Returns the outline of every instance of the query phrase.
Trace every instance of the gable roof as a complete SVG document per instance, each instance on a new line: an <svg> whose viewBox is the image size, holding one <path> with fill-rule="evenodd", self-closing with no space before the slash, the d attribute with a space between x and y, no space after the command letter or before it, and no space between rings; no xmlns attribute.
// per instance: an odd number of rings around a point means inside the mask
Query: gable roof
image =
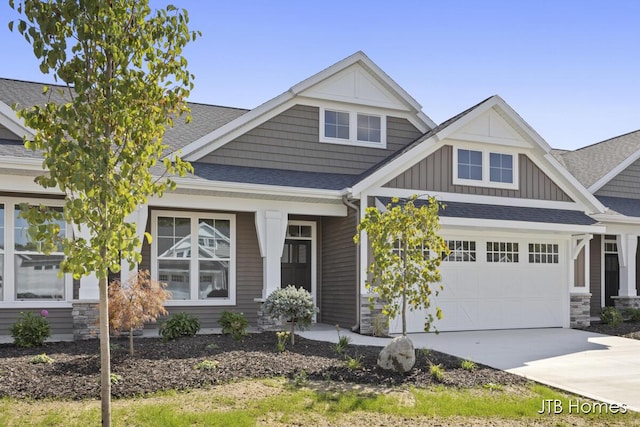
<svg viewBox="0 0 640 427"><path fill-rule="evenodd" d="M313 88L355 65L359 66L367 75L372 77L384 90L396 98L406 109L412 113L418 122L417 127L424 132L436 126L434 122L422 112L420 104L403 89L360 50L352 55L336 63L293 86L288 90L268 101L260 105L241 117L192 142L183 148L182 155L185 160L196 161L219 148L232 140L236 137L265 122L294 105L297 97L311 96Z"/></svg>
<svg viewBox="0 0 640 427"><path fill-rule="evenodd" d="M634 162L640 158L640 130L621 135L574 151L566 151L559 153L567 169L586 187L593 193L603 186Z"/></svg>
<svg viewBox="0 0 640 427"><path fill-rule="evenodd" d="M12 108L15 103L22 108L27 108L43 104L50 101L57 103L62 103L67 101L66 97L58 89L66 90L64 86L0 78L0 124L14 124L21 127L21 131L18 135L17 128L8 128L20 137L29 132L18 118ZM166 129L163 142L168 145L170 152L175 152L191 142L211 132L229 122L245 114L249 110L236 108L194 103L188 103L192 116L192 121L187 125L183 119L174 121L174 127ZM14 155L22 157L39 157L37 154L23 148L19 150L8 147L3 147L0 143L0 155ZM50 86L49 94L43 94L43 86Z"/></svg>
<svg viewBox="0 0 640 427"><path fill-rule="evenodd" d="M595 213L604 212L605 208L595 197L584 188L582 184L561 165L551 153L551 148L537 132L532 128L498 95L494 95L446 121L440 125L426 133L391 160L381 165L377 165L373 171L367 171L357 183L351 189L353 194L359 194L369 188L381 185L391 179L401 171L405 170L441 147L440 141L451 135L456 131L490 109L494 109L520 134L531 143L532 148L537 148L538 155L542 157L547 165L547 169L554 173L563 183L562 187L571 189L570 196L579 198L583 204Z"/></svg>

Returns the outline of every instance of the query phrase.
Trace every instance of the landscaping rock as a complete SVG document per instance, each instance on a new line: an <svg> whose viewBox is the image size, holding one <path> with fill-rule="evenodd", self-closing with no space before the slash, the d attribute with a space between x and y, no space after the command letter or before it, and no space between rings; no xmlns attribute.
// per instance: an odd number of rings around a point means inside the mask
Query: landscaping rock
<svg viewBox="0 0 640 427"><path fill-rule="evenodd" d="M377 361L377 365L382 368L388 370L392 370L399 373L404 373L408 372L414 367L416 359L415 354L415 350L412 342L407 336L400 336L393 339L387 346L383 348L378 357Z"/></svg>

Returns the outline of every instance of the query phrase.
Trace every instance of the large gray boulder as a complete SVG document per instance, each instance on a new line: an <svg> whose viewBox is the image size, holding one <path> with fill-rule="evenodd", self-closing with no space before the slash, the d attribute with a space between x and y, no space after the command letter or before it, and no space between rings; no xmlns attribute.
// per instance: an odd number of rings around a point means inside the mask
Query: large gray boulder
<svg viewBox="0 0 640 427"><path fill-rule="evenodd" d="M383 348L378 357L377 361L377 365L386 370L392 370L399 373L405 373L410 371L415 364L416 359L415 354L415 349L411 340L405 336L400 336L393 339L387 346Z"/></svg>

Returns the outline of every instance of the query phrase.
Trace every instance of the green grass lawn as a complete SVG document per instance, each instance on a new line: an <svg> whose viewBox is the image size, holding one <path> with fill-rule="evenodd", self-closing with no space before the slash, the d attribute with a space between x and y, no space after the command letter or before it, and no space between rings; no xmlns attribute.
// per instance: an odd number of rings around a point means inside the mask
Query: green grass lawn
<svg viewBox="0 0 640 427"><path fill-rule="evenodd" d="M113 421L116 426L242 426L269 425L428 425L433 423L446 424L501 425L618 425L623 426L640 425L640 414L629 412L625 414L568 414L569 403L579 401L589 405L590 401L534 384L516 387L491 387L468 389L453 389L442 386L427 389L405 388L377 388L332 382L315 382L296 387L283 379L243 381L190 392L170 392L142 398L113 400ZM38 401L2 399L0 403L0 426L87 426L100 424L100 401ZM538 414L545 399L559 399L564 410L561 414Z"/></svg>

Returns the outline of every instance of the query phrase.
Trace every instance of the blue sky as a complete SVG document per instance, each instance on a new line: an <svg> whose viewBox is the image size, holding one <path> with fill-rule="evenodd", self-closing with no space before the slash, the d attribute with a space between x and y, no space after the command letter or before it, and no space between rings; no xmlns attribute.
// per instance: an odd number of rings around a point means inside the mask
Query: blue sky
<svg viewBox="0 0 640 427"><path fill-rule="evenodd" d="M439 123L494 94L501 95L552 147L574 149L640 128L640 1L628 0L594 1L590 0L480 1L409 1L337 0L312 1L174 0L173 4L188 9L192 28L201 30L202 36L186 52L190 71L196 75L196 86L189 100L218 105L252 108L287 90L291 86L359 50L363 51L392 78L421 104L425 113ZM53 77L41 74L29 46L19 35L9 32L7 22L15 16L5 0L0 5L0 56L0 77L51 82ZM165 0L152 0L152 5L167 4Z"/></svg>

